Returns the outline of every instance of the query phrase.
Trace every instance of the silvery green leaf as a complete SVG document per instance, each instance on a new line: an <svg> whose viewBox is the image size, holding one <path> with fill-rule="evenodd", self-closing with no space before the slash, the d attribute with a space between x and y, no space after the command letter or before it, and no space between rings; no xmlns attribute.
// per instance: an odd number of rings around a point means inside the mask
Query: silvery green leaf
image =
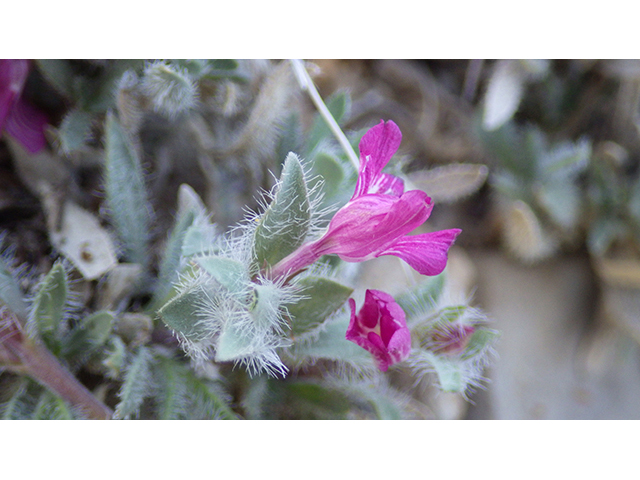
<svg viewBox="0 0 640 480"><path fill-rule="evenodd" d="M195 262L208 274L212 277L230 292L239 294L245 292L250 281L250 277L245 265L238 261L225 257L212 255L195 258Z"/></svg>
<svg viewBox="0 0 640 480"><path fill-rule="evenodd" d="M61 148L64 153L68 154L84 146L90 140L91 136L92 125L96 117L94 113L87 112L77 109L73 109L65 116L60 126L58 133Z"/></svg>
<svg viewBox="0 0 640 480"><path fill-rule="evenodd" d="M237 360L255 353L255 346L253 342L253 338L235 324L229 321L222 330L218 338L216 349L215 360L221 362Z"/></svg>
<svg viewBox="0 0 640 480"><path fill-rule="evenodd" d="M0 256L0 303L5 305L15 314L24 321L26 321L28 315L26 302L23 294L21 288L9 269L4 257Z"/></svg>
<svg viewBox="0 0 640 480"><path fill-rule="evenodd" d="M367 351L346 339L345 336L350 319L349 315L344 315L330 321L314 341L296 343L292 353L299 359L307 358L312 359L326 359L340 361L366 367L374 366L371 356Z"/></svg>
<svg viewBox="0 0 640 480"><path fill-rule="evenodd" d="M130 141L113 113L107 113L105 132L106 139L105 156L105 183L106 197L112 219L124 247L126 257L129 261L146 266L149 261L149 236L150 208L147 198L147 193L142 170L138 157Z"/></svg>
<svg viewBox="0 0 640 480"><path fill-rule="evenodd" d="M328 278L317 276L309 276L299 280L296 285L301 288L302 299L286 306L291 319L291 335L295 337L313 330L326 321L329 316L343 306L353 291L353 289Z"/></svg>
<svg viewBox="0 0 640 480"><path fill-rule="evenodd" d="M100 311L87 316L65 335L62 341L62 354L68 359L76 359L80 361L87 358L93 352L107 341L111 333L115 318L113 313L109 311Z"/></svg>
<svg viewBox="0 0 640 480"><path fill-rule="evenodd" d="M576 184L569 181L553 181L541 185L535 191L536 197L541 207L543 207L556 224L566 229L570 229L577 225L581 211L581 193L579 188Z"/></svg>
<svg viewBox="0 0 640 480"><path fill-rule="evenodd" d="M556 181L565 181L579 173L587 167L591 153L591 145L588 140L583 139L574 143L566 142L556 145L544 154L540 155L540 166L545 176L551 178Z"/></svg>
<svg viewBox="0 0 640 480"><path fill-rule="evenodd" d="M185 245L185 238L189 229L199 217L202 219L206 217L206 210L200 198L194 190L188 185L182 184L179 189L178 196L178 209L175 223L166 245L160 265L157 282L154 290L153 299L151 303L150 310L157 310L166 299L172 287L172 285L178 277L178 272L180 265L180 261Z"/></svg>
<svg viewBox="0 0 640 480"><path fill-rule="evenodd" d="M322 190L327 200L331 199L339 192L346 175L343 167L340 161L333 155L327 152L319 151L315 156L311 168L312 174L323 182Z"/></svg>
<svg viewBox="0 0 640 480"><path fill-rule="evenodd" d="M114 418L119 419L127 419L137 414L145 398L151 394L151 365L154 361L153 357L150 351L147 347L141 346L138 349L130 363L126 369L124 377L124 381L118 394L120 400L115 409Z"/></svg>
<svg viewBox="0 0 640 480"><path fill-rule="evenodd" d="M210 332L200 317L196 315L198 308L207 300L207 294L203 289L201 285L195 285L176 295L157 312L159 316L169 328L180 334L190 341L197 342L209 336Z"/></svg>
<svg viewBox="0 0 640 480"><path fill-rule="evenodd" d="M60 338L63 332L62 320L63 321L69 293L67 274L64 268L60 262L56 262L40 284L37 292L34 297L30 313L30 323L40 335L48 346L54 353L58 353Z"/></svg>
<svg viewBox="0 0 640 480"><path fill-rule="evenodd" d="M272 201L265 212L259 219L254 235L254 242L253 249L255 261L260 269L274 265L298 248L304 241L309 230L311 214L310 209L309 195L304 172L300 161L295 154L291 153L286 158L280 181Z"/></svg>

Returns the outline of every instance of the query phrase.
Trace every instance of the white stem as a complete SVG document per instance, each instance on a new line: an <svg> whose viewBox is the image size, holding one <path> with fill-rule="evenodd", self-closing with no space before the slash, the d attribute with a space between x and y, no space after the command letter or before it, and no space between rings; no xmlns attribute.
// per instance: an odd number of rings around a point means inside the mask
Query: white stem
<svg viewBox="0 0 640 480"><path fill-rule="evenodd" d="M307 71L301 59L291 59L290 61L297 78L302 89L307 91L310 95L311 99L321 115L324 119L358 172L359 167L359 159L345 135L335 120L323 101Z"/></svg>

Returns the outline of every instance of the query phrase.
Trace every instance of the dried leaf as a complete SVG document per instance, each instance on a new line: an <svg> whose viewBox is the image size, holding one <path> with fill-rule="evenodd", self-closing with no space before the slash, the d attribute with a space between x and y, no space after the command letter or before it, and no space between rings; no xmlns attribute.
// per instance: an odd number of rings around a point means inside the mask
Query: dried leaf
<svg viewBox="0 0 640 480"><path fill-rule="evenodd" d="M480 164L452 164L427 170L420 171L409 174L409 180L418 188L424 191L437 203L446 203L453 202L475 193L485 182L487 178L489 170L487 166Z"/></svg>
<svg viewBox="0 0 640 480"><path fill-rule="evenodd" d="M53 230L49 232L52 244L76 267L86 280L94 280L108 272L116 266L117 260L112 240L106 231L100 224L93 214L83 209L71 201L66 201L63 208L61 225L58 231Z"/></svg>
<svg viewBox="0 0 640 480"><path fill-rule="evenodd" d="M532 262L544 259L554 253L558 245L557 239L553 237L545 231L535 214L525 202L519 200L512 203L509 207L504 220L504 233L507 246L512 253L522 260Z"/></svg>
<svg viewBox="0 0 640 480"><path fill-rule="evenodd" d="M517 61L511 60L502 60L497 63L489 82L484 102L483 126L487 131L495 130L512 118L519 106L523 94L526 75L522 68Z"/></svg>

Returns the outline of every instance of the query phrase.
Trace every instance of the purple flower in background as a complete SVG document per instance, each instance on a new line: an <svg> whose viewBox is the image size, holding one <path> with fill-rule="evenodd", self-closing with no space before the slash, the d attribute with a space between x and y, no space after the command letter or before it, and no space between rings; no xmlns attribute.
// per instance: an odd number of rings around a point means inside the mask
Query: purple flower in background
<svg viewBox="0 0 640 480"><path fill-rule="evenodd" d="M48 121L47 116L23 98L22 93L30 68L28 60L0 60L0 136L5 132L17 140L31 153L36 153L46 146L46 139L44 135L44 128Z"/></svg>
<svg viewBox="0 0 640 480"><path fill-rule="evenodd" d="M395 302L392 296L384 292L376 290L366 290L364 304L356 316L356 305L354 299L349 299L349 304L351 311L351 320L346 333L346 339L355 343L372 354L377 366L382 372L386 372L389 366L407 359L411 350L411 341L410 332L407 327L404 310Z"/></svg>
<svg viewBox="0 0 640 480"><path fill-rule="evenodd" d="M360 168L354 195L333 217L325 234L319 240L306 244L274 267L275 276L295 272L326 254L335 254L347 262L360 262L384 255L393 255L402 259L422 275L436 275L442 272L446 265L448 251L461 229L452 229L414 235L406 235L424 223L429 218L433 205L430 197L421 190L404 191L404 183L400 178L381 172L401 144L402 135L398 127L393 121L382 121L364 135L360 143Z"/></svg>

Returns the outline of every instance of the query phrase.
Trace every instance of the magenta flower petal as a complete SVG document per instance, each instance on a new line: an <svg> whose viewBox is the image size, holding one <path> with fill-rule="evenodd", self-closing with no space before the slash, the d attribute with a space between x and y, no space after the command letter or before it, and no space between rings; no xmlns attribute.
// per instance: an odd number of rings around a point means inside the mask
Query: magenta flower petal
<svg viewBox="0 0 640 480"><path fill-rule="evenodd" d="M356 305L354 299L348 299L351 311L351 320L346 333L346 339L355 343L372 354L379 369L384 373L392 365L408 358L411 350L411 336L406 324L405 313L395 301L392 296L384 292L376 290L366 290L364 304L357 315L355 311Z"/></svg>
<svg viewBox="0 0 640 480"><path fill-rule="evenodd" d="M403 180L392 175L383 173L378 178L370 187L368 193L373 194L379 194L396 196L398 197L402 195L404 191L404 184Z"/></svg>
<svg viewBox="0 0 640 480"><path fill-rule="evenodd" d="M46 138L44 134L44 128L48 123L48 119L46 115L35 107L21 99L17 100L7 119L5 127L6 132L21 143L29 152L35 153L43 149L47 144Z"/></svg>
<svg viewBox="0 0 640 480"><path fill-rule="evenodd" d="M368 193L371 186L376 182L382 171L399 147L402 139L402 135L398 126L392 121L385 122L381 121L379 124L372 128L364 135L359 144L360 156L360 169L357 183L353 198Z"/></svg>
<svg viewBox="0 0 640 480"><path fill-rule="evenodd" d="M384 195L364 195L351 201L335 214L329 225L327 233L316 243L316 251L318 255L330 254L336 254L346 261L356 262L374 258L391 245L398 237L410 232L423 223L428 217L432 209L432 204L429 197L423 192L416 190L404 193L400 198Z"/></svg>
<svg viewBox="0 0 640 480"><path fill-rule="evenodd" d="M44 129L48 121L47 116L42 112L22 98L22 91L29 72L29 62L25 60L0 60L0 133L4 131L16 139L31 153L35 153L46 146L46 139L44 135Z"/></svg>
<svg viewBox="0 0 640 480"><path fill-rule="evenodd" d="M389 247L375 256L389 255L393 255L402 259L422 275L436 275L442 272L446 266L449 249L461 231L460 229L450 229L441 231L401 237Z"/></svg>
<svg viewBox="0 0 640 480"><path fill-rule="evenodd" d="M27 60L0 60L0 133L4 129L6 120L17 99L21 95L24 84L28 75L29 65Z"/></svg>

